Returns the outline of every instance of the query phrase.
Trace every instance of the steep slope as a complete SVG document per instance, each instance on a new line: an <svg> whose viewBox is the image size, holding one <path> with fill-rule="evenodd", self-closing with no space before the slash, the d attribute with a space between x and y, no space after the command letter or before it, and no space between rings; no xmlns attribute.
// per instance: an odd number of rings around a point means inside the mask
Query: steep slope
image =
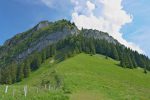
<svg viewBox="0 0 150 100"><path fill-rule="evenodd" d="M144 55L140 54L139 53L128 48L122 45L116 40L112 37L110 36L106 33L99 31L90 29L86 29L78 30L74 23L69 22L71 21L63 20L58 20L60 21L53 22L43 21L38 24L34 27L26 32L21 33L6 41L4 45L0 47L0 83L3 84L11 84L22 81L23 78L27 78L32 72L36 71L45 60L50 58L51 57L52 57L59 62L76 54L83 53L87 53L92 55L97 54L102 54L106 56L107 57L105 58L110 57L116 60L120 61L120 66L126 68L131 68L131 69L139 67L143 68L145 73L147 73L147 70L150 70L150 59Z"/></svg>
<svg viewBox="0 0 150 100"><path fill-rule="evenodd" d="M105 59L105 57L100 55L91 56L86 54L80 54L57 65L57 73L63 77L64 81L64 85L66 90L71 92L71 100L149 100L150 98L150 74L149 72L146 76L141 69L130 70L130 69L125 70L117 66L120 63L111 59Z"/></svg>
<svg viewBox="0 0 150 100"><path fill-rule="evenodd" d="M145 75L141 69L127 69L125 70L119 67L118 66L119 62L112 59L111 58L107 59L104 56L100 55L96 55L92 56L87 54L80 53L82 54L77 55L62 62L57 64L52 63L52 59L48 59L45 63L43 63L38 71L32 73L30 77L17 84L13 85L14 88L23 88L24 85L29 85L27 86L31 88L29 91L29 96L27 96L28 100L34 99L38 100L42 100L43 97L44 99L45 100L56 100L49 97L53 97L51 93L55 93L54 96L56 95L67 95L69 96L69 100L149 100L150 96L150 73L149 73ZM55 71L55 75L59 76L61 81L62 81L61 87L59 88L57 92L52 92L55 90L51 90L51 92L46 91L41 88L41 92L37 94L35 94L31 91L36 91L36 88L41 86L42 81L45 80L50 81L51 86L53 86L54 79L53 77L54 70ZM8 97L11 96L11 92L10 94L5 94L4 97ZM16 98L21 95L20 94L16 95ZM61 96L60 96L60 100L62 100ZM62 90L64 92L59 92ZM66 100L68 99L63 99Z"/></svg>
<svg viewBox="0 0 150 100"><path fill-rule="evenodd" d="M102 32L97 30L87 29L83 29L82 32L83 33L85 37L91 38L98 39L102 40L103 39L109 42L110 43L117 44L121 44L119 42L112 37L107 34L109 33Z"/></svg>
<svg viewBox="0 0 150 100"><path fill-rule="evenodd" d="M58 20L60 21L53 22L43 21L37 24L36 26L25 32L21 33L18 34L13 37L5 42L3 46L0 47L0 64L1 66L5 66L5 64L4 62L10 63L12 60L21 61L28 57L30 55L35 51L40 51L50 45L66 38L68 37L66 36L74 35L82 33L81 32L75 25L69 21L65 20ZM103 39L107 40L107 41L115 44L119 44L117 41L106 33L97 31L95 30L86 30L86 29L82 31L83 32L85 37L93 37L96 39Z"/></svg>
<svg viewBox="0 0 150 100"><path fill-rule="evenodd" d="M49 45L67 37L69 35L74 34L78 34L78 29L68 21L64 20L60 20L60 21L53 22L43 21L41 22L31 29L25 32L18 34L12 38L6 41L2 47L0 49L0 59L3 60L2 58L4 58L8 61L7 59L11 59L20 60L24 59L35 51L40 51L44 48L45 48Z"/></svg>

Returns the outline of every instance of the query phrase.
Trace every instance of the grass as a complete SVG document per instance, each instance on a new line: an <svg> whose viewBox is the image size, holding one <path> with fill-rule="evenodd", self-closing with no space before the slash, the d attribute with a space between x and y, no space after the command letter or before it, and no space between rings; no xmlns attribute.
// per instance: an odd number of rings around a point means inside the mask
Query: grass
<svg viewBox="0 0 150 100"><path fill-rule="evenodd" d="M0 100L68 100L68 96L64 94L61 88L56 88L55 83L56 85L56 81L55 79L56 73L54 67L55 67L53 63L52 65L52 60L54 59L48 59L46 62L41 65L40 69L39 69L36 71L31 73L30 77L25 79L22 81L13 85L8 86L8 91L6 94L5 91L6 85L0 86ZM27 84L27 95L25 98L24 88ZM45 81L45 82L43 85L42 82ZM45 87L46 84L46 89ZM50 89L49 87L50 85ZM48 82L50 83L47 83Z"/></svg>
<svg viewBox="0 0 150 100"><path fill-rule="evenodd" d="M146 76L143 72L143 70L139 69L124 69L118 66L119 62L113 60L109 58L107 61L104 56L98 55L92 56L85 54L80 54L57 65L57 73L58 73L62 76L63 76L65 88L71 92L71 100L150 100L150 74L149 72Z"/></svg>
<svg viewBox="0 0 150 100"><path fill-rule="evenodd" d="M3 92L5 91L5 86L2 86L0 89L0 100L68 100L68 97L63 94L62 91L58 90L52 90L52 89L50 90L42 88L38 88L37 90L37 87L29 86L28 85L27 95L25 98L24 91L24 86L20 86L20 85L18 86L10 86L8 87L8 91L7 93Z"/></svg>
<svg viewBox="0 0 150 100"><path fill-rule="evenodd" d="M101 55L97 55L91 56L90 55L82 53L76 56L75 56L57 64L52 64L52 59L48 59L46 62L41 65L40 69L32 73L31 74L29 78L23 80L22 82L9 86L8 91L8 93L4 94L5 88L5 86L0 86L0 100L69 100L123 100L150 100L150 75L149 71L148 74L144 74L142 69L124 69L118 66L119 62L114 60L110 58L109 59L105 59L105 57ZM23 89L26 84L28 86L28 90L27 97L24 96L24 94ZM50 85L51 89L46 88L46 90L43 84L42 86L43 80L47 86ZM55 89L54 89L59 81L61 85L59 88ZM15 91L15 95L13 97L13 91ZM38 87L38 91L37 93L37 89Z"/></svg>
<svg viewBox="0 0 150 100"><path fill-rule="evenodd" d="M29 77L25 79L19 83L15 84L16 85L26 85L27 84L31 86L39 86L42 82L42 80L47 80L51 81L49 80L53 81L52 77L53 78L52 72L54 71L54 64L53 64L50 62L54 59L49 59L47 60L43 63L39 69L31 73L30 77Z"/></svg>

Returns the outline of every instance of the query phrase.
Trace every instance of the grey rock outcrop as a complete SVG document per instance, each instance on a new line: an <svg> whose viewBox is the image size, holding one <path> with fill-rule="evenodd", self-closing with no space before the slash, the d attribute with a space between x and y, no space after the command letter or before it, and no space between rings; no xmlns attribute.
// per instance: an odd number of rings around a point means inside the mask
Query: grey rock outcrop
<svg viewBox="0 0 150 100"><path fill-rule="evenodd" d="M19 55L17 58L20 59L24 59L25 58L34 51L36 50L40 51L44 48L51 44L63 39L64 39L68 36L72 34L79 34L78 31L78 29L76 27L71 30L66 27L65 28L64 26L63 31L58 31L50 34L46 36L40 37L41 38L36 41L32 43L31 43L30 47L27 47L29 48L25 51L24 51L20 54Z"/></svg>
<svg viewBox="0 0 150 100"><path fill-rule="evenodd" d="M93 38L98 39L103 39L108 41L108 42L116 44L119 43L119 42L112 37L110 36L106 33L100 31L89 29L78 30L78 28L73 24L68 21L64 20L59 20L61 21L53 22L43 21L41 22L31 29L27 31L16 35L12 38L6 41L2 47L1 45L0 54L0 59L7 55L8 51L12 51L11 52L12 55L8 57L12 57L18 60L22 60L26 58L27 57L35 51L40 51L44 48L45 48L53 43L54 43L60 40L64 39L68 36L78 34L80 34L81 31L85 37ZM16 50L14 54L13 55L14 50ZM19 47L19 51L18 48L16 47ZM17 51L16 49L17 48Z"/></svg>
<svg viewBox="0 0 150 100"><path fill-rule="evenodd" d="M110 43L116 44L120 43L116 40L111 36L110 36L106 33L96 30L88 29L84 29L83 32L84 36L89 38L100 39L100 40L103 39L109 42Z"/></svg>
<svg viewBox="0 0 150 100"><path fill-rule="evenodd" d="M47 21L44 21L40 22L37 26L37 31L41 29L42 28L49 26L50 23Z"/></svg>

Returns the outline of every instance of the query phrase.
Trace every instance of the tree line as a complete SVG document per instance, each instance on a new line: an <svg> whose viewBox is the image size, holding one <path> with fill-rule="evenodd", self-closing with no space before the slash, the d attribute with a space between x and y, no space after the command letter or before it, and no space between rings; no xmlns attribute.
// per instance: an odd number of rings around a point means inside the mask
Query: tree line
<svg viewBox="0 0 150 100"><path fill-rule="evenodd" d="M104 39L95 39L92 37L90 37L90 38L83 35L82 30L81 33L77 35L71 35L64 39L50 45L43 49L42 51L38 52L36 51L27 57L25 60L18 62L15 59L11 61L12 62L5 66L0 68L0 83L3 84L13 84L13 83L22 81L23 78L25 78L29 77L31 72L34 71L35 71L39 68L42 63L49 58L53 57L56 61L61 61L73 56L77 54L83 52L92 55L97 54L101 54L106 56L106 60L109 56L110 57L118 61L120 61L120 66L124 68L131 68L131 69L139 67L143 68L145 73L148 71L146 70L150 70L150 62L149 58L144 55L140 54L136 51L134 51L122 45L118 44L111 43Z"/></svg>

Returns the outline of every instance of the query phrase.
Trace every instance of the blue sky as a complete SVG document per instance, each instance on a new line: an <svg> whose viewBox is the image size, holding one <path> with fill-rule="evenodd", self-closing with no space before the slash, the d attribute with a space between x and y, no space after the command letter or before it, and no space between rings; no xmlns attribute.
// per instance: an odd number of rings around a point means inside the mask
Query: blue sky
<svg viewBox="0 0 150 100"><path fill-rule="evenodd" d="M73 12L78 12L78 15L81 13L83 15L87 15L84 17L88 17L87 13L89 14L94 14L96 17L97 15L101 16L101 11L99 11L103 9L100 7L105 5L100 5L100 6L95 4L93 7L92 3L92 0L89 0L91 3L89 2L88 12L86 9L78 11L75 9L81 7L82 5L84 9L85 8L84 6L87 2L88 0L77 0L75 1L79 1L80 5L76 5L71 2L75 0L59 0L61 1L53 0L1 0L0 3L0 45L2 45L6 40L10 38L16 34L27 30L35 25L39 22L43 20L55 21L56 20L64 18L70 20L77 22L79 22L77 20L73 19ZM122 3L123 10L127 13L131 15L132 19L132 21L124 24L118 32L123 33L123 34L122 38L128 42L131 42L138 46L150 57L150 29L149 31L150 23L150 9L149 4L150 6L150 1L148 0L122 0L121 5ZM87 12L86 14L83 14L83 12ZM93 13L92 12L93 9L95 9ZM79 19L81 18L79 15L78 17ZM77 23L78 26L81 23ZM97 1L95 0L93 0L93 1Z"/></svg>
<svg viewBox="0 0 150 100"><path fill-rule="evenodd" d="M133 19L132 23L128 24L123 27L121 31L124 33L124 37L127 41L131 41L135 43L140 46L141 49L145 51L144 52L150 57L150 29L149 31L150 25L150 8L149 4L150 6L150 1L148 0L124 0L123 4L125 8L126 11L133 15Z"/></svg>

